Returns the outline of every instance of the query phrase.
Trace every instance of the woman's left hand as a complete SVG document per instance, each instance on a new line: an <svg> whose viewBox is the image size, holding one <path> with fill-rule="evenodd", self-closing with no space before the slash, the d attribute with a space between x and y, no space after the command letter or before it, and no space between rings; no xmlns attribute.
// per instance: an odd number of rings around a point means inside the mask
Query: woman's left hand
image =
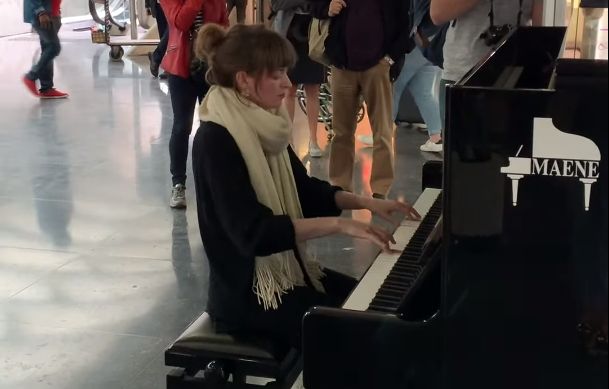
<svg viewBox="0 0 609 389"><path fill-rule="evenodd" d="M392 214L396 212L400 212L405 214L406 219L411 220L419 220L422 218L419 214L409 203L393 200L370 199L368 203L366 208L370 210L374 214L376 214L385 219L392 222Z"/></svg>

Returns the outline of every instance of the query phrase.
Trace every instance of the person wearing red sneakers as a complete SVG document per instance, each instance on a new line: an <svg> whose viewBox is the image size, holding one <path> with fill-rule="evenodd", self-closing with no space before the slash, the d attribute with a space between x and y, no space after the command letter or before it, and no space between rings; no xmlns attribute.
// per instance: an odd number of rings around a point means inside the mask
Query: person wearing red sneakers
<svg viewBox="0 0 609 389"><path fill-rule="evenodd" d="M58 33L61 26L61 16L60 12L61 0L24 0L24 22L30 23L39 36L41 49L40 59L32 67L22 80L27 88L33 95L43 99L55 99L68 97L68 94L60 91L54 88L53 78L54 70L54 59L59 55L61 48ZM40 81L40 90L37 86L37 81Z"/></svg>

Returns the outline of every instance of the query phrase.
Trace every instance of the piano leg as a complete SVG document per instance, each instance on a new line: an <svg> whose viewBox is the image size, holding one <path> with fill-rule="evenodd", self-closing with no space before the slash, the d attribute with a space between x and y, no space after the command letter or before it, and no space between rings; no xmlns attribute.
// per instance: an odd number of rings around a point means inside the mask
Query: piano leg
<svg viewBox="0 0 609 389"><path fill-rule="evenodd" d="M524 176L525 175L515 174L508 174L508 176L512 181L512 198L513 206L517 206L518 202L519 184L520 178L521 180Z"/></svg>
<svg viewBox="0 0 609 389"><path fill-rule="evenodd" d="M584 197L585 204L585 211L589 211L590 206L591 190L591 186L598 180L594 179L587 179L583 178L579 180L584 184L585 188L585 199Z"/></svg>

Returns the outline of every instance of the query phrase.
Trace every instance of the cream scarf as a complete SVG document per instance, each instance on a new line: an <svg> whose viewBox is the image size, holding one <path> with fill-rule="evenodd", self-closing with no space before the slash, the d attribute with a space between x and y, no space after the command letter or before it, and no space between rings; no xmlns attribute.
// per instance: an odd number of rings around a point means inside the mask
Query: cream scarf
<svg viewBox="0 0 609 389"><path fill-rule="evenodd" d="M268 111L242 97L233 89L215 86L210 89L201 105L199 113L200 120L213 122L226 128L234 139L246 163L251 183L257 195L258 201L272 210L275 215L288 215L293 219L301 219L303 215L287 148L292 130L287 112L284 107L278 110ZM277 309L281 301L281 296L296 287L306 285L303 273L293 250L264 257L256 257L253 290L264 309ZM298 244L297 248L305 265L306 271L314 286L318 291L324 291L320 280L324 276L319 265L308 257L305 244Z"/></svg>

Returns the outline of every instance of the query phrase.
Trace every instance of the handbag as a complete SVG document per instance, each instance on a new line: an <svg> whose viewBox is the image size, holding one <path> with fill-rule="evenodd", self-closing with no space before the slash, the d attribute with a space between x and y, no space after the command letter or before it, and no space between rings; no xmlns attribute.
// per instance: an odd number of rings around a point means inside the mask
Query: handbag
<svg viewBox="0 0 609 389"><path fill-rule="evenodd" d="M196 57L193 52L191 55L190 68L190 73L191 77L195 83L200 84L207 84L206 75L209 68L206 62Z"/></svg>
<svg viewBox="0 0 609 389"><path fill-rule="evenodd" d="M310 25L308 42L309 44L309 57L313 60L323 65L330 66L330 61L326 53L325 46L325 42L329 34L329 30L331 19L321 19L313 18Z"/></svg>
<svg viewBox="0 0 609 389"><path fill-rule="evenodd" d="M189 67L190 75L192 79L195 83L204 85L207 84L206 78L206 74L209 68L207 64L204 60L197 57L194 52L194 45L198 30L193 28L190 32L190 44L191 48L190 53L190 60Z"/></svg>

